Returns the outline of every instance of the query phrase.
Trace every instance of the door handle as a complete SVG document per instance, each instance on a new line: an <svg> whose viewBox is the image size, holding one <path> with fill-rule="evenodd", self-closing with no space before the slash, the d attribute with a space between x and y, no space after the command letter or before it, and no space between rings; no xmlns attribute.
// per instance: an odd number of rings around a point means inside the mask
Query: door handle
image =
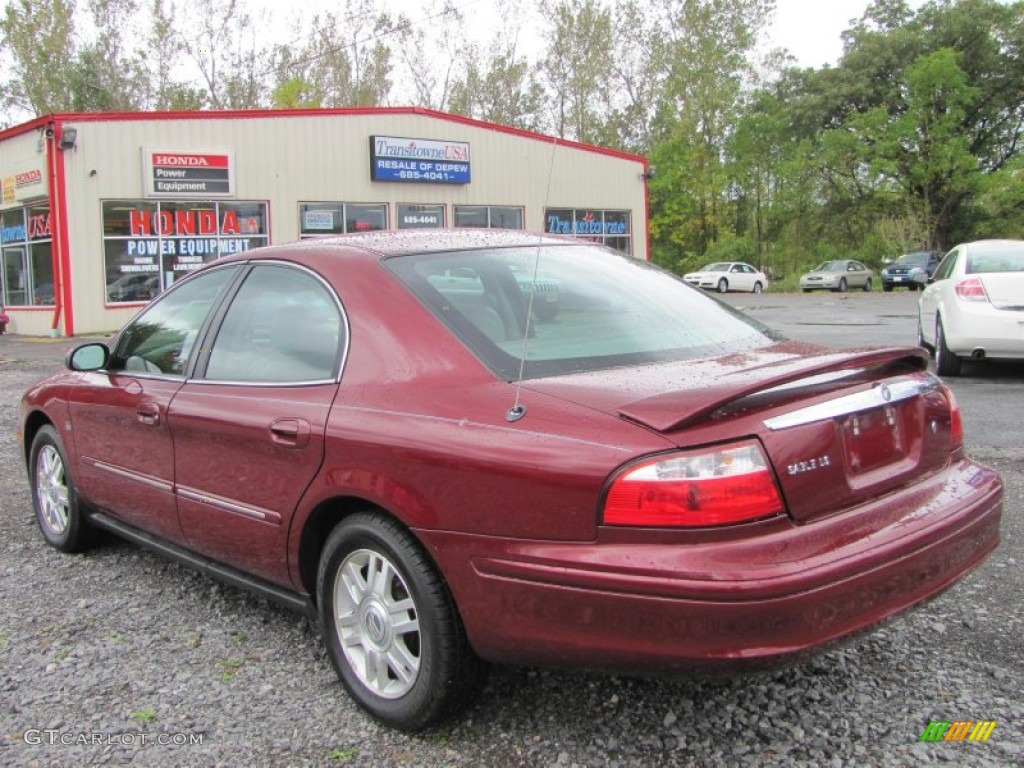
<svg viewBox="0 0 1024 768"><path fill-rule="evenodd" d="M282 446L301 448L308 445L311 431L309 423L305 419L289 418L275 420L269 427L272 442Z"/></svg>
<svg viewBox="0 0 1024 768"><path fill-rule="evenodd" d="M157 426L160 422L160 408L158 404L150 402L139 404L137 411L137 418L139 422L147 426Z"/></svg>

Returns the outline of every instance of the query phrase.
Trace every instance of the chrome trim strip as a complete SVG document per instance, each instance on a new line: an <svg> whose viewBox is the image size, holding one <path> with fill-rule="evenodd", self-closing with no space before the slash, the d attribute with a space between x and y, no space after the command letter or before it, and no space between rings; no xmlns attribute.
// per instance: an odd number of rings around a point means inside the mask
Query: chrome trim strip
<svg viewBox="0 0 1024 768"><path fill-rule="evenodd" d="M194 378L188 381L196 383L208 383L220 385L259 386L272 386L277 387L317 385L323 383L340 383L347 363L351 344L351 327L347 313L337 291L328 280L312 268L303 264L285 259L271 258L261 259L249 259L243 262L253 267L264 265L283 266L305 272L315 279L323 286L338 309L342 325L341 331L344 337L333 378L325 380L315 380L295 382L281 382L225 381Z"/></svg>
<svg viewBox="0 0 1024 768"><path fill-rule="evenodd" d="M245 506L216 497L189 489L179 487L177 491L178 495L191 501L212 506L253 519L266 522L275 522L272 518L279 518L276 514Z"/></svg>
<svg viewBox="0 0 1024 768"><path fill-rule="evenodd" d="M173 484L145 474L139 473L119 467L94 459L83 457L85 460L90 462L96 468L121 477L132 480L164 492L173 492Z"/></svg>
<svg viewBox="0 0 1024 768"><path fill-rule="evenodd" d="M940 380L930 373L927 378L900 377L876 383L871 389L838 398L765 420L764 425L769 429L775 431L832 419L876 408L917 397L938 388L941 384Z"/></svg>
<svg viewBox="0 0 1024 768"><path fill-rule="evenodd" d="M188 379L189 384L206 384L233 387L242 386L252 388L262 387L279 389L325 385L336 385L340 382L335 379L325 379L290 381L268 381L251 379L245 380L225 380L198 378Z"/></svg>

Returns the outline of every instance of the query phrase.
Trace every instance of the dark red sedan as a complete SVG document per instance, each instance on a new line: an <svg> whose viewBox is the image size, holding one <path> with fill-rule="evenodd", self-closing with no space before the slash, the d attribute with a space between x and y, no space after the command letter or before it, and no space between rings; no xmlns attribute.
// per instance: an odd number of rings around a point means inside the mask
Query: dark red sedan
<svg viewBox="0 0 1024 768"><path fill-rule="evenodd" d="M508 231L372 233L268 248L216 261L171 287L125 327L110 344L86 343L69 354L68 370L35 386L23 397L22 436L38 521L46 541L65 552L83 549L98 530L110 530L235 583L320 616L328 652L346 689L372 716L405 730L422 728L473 699L489 661L653 671L743 667L778 662L857 632L942 592L998 545L1002 487L998 474L964 456L960 413L951 393L927 368L923 350L904 347L842 351L790 342L665 272L591 244ZM558 314L535 311L557 289Z"/></svg>

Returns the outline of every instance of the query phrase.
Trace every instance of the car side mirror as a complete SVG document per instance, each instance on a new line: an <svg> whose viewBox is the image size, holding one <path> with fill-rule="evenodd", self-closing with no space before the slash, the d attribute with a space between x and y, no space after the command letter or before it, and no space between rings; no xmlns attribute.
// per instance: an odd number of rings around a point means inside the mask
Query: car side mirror
<svg viewBox="0 0 1024 768"><path fill-rule="evenodd" d="M96 341L78 346L69 352L65 360L66 367L73 371L91 371L100 370L106 367L110 356L109 348L104 344Z"/></svg>

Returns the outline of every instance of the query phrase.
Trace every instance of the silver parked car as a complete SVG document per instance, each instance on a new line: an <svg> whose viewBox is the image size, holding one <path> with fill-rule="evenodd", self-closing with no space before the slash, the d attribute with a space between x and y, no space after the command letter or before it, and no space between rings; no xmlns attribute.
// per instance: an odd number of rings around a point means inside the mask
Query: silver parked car
<svg viewBox="0 0 1024 768"><path fill-rule="evenodd" d="M868 293L872 289L873 271L860 262L855 260L831 260L823 263L810 272L803 274L800 279L800 287L805 293L817 289L825 289L837 292L844 292L853 288L860 288Z"/></svg>

